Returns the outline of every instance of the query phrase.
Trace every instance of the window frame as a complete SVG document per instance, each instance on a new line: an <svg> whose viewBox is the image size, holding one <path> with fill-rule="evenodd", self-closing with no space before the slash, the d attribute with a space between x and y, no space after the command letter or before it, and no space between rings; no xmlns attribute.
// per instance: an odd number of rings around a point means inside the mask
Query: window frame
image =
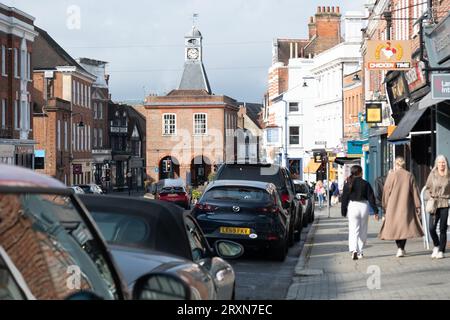
<svg viewBox="0 0 450 320"><path fill-rule="evenodd" d="M208 134L207 117L207 113L203 112L201 113L194 113L193 116L193 135L196 136L203 136ZM201 128L202 124L201 125L201 126L197 126L197 120L199 120L195 118L198 116L204 116L204 128L204 132L197 132L197 128ZM198 119L201 120L203 119Z"/></svg>
<svg viewBox="0 0 450 320"><path fill-rule="evenodd" d="M301 146L302 144L300 140L301 136L301 126L289 126L289 145L297 146ZM296 135L291 133L291 129L298 129L298 134ZM291 142L293 137L298 137L298 143L293 143Z"/></svg>
<svg viewBox="0 0 450 320"><path fill-rule="evenodd" d="M177 134L177 120L176 118L177 114L175 113L164 113L162 116L162 135L165 136L176 136ZM173 124L166 124L166 120L165 117L167 116L173 116ZM174 131L172 134L170 131L170 125L174 127ZM167 131L166 133L166 127L168 127L169 129L168 133ZM171 119L167 119L170 121L171 121Z"/></svg>

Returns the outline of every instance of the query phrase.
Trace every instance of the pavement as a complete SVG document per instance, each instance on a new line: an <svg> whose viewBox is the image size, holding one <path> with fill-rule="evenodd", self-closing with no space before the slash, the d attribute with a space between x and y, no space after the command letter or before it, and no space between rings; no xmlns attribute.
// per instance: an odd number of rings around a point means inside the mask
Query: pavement
<svg viewBox="0 0 450 320"><path fill-rule="evenodd" d="M425 248L422 238L408 240L406 247L406 256L402 258L395 258L397 249L394 241L383 241L376 238L381 227L381 221L377 222L371 216L369 220L368 239L364 252L364 259L352 261L348 249L348 226L347 219L340 216L340 207L331 207L330 219L326 208L320 211L316 208L316 219L310 230L296 267L292 283L288 290L286 300L425 300L450 299L450 250L447 250L447 257L439 260L429 258L432 251Z"/></svg>

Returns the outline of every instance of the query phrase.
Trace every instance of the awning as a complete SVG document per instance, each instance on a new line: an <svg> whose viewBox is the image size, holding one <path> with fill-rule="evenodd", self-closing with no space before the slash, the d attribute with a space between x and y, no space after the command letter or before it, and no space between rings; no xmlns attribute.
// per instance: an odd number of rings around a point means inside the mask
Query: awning
<svg viewBox="0 0 450 320"><path fill-rule="evenodd" d="M320 168L321 164L322 163L317 163L313 160L315 159L311 159L308 164L304 169L304 173L316 173L319 168Z"/></svg>
<svg viewBox="0 0 450 320"><path fill-rule="evenodd" d="M430 92L418 102L419 104L419 110L426 110L427 108L440 103L446 101L446 99L432 99L432 92Z"/></svg>
<svg viewBox="0 0 450 320"><path fill-rule="evenodd" d="M401 120L397 127L392 134L388 139L388 141L393 141L402 140L406 139L413 128L425 112L427 108L420 109L420 104L422 103L423 99L421 101L414 104L406 113Z"/></svg>
<svg viewBox="0 0 450 320"><path fill-rule="evenodd" d="M361 162L361 158L347 157L337 157L334 162L340 165L351 164L360 164Z"/></svg>

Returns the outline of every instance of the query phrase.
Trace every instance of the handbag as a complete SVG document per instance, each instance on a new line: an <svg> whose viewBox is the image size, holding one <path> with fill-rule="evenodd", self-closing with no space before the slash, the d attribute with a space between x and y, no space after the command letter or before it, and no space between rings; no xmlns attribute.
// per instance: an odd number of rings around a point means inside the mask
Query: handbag
<svg viewBox="0 0 450 320"><path fill-rule="evenodd" d="M437 207L437 203L436 199L432 198L430 198L426 203L426 207L425 209L426 213L430 214L434 214L436 211Z"/></svg>

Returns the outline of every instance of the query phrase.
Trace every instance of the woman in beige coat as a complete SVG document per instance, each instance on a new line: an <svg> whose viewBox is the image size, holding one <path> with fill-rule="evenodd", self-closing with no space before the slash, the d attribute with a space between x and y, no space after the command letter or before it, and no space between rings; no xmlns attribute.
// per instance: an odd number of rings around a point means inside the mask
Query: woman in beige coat
<svg viewBox="0 0 450 320"><path fill-rule="evenodd" d="M405 161L401 156L395 159L395 169L389 173L384 186L382 200L382 206L385 213L380 233L379 238L383 240L395 240L398 248L396 257L403 257L406 253L405 251L406 239L422 237L423 233L419 216L421 208L420 198L417 186L414 178L412 174L405 170Z"/></svg>
<svg viewBox="0 0 450 320"><path fill-rule="evenodd" d="M450 173L447 158L440 154L435 161L435 165L428 177L426 184L426 191L425 198L428 199L433 198L436 202L436 211L430 215L429 226L430 234L434 244L433 253L430 257L440 259L444 258L445 249L447 245L447 222L449 213L450 189ZM439 238L436 231L439 220L440 222L440 236Z"/></svg>

